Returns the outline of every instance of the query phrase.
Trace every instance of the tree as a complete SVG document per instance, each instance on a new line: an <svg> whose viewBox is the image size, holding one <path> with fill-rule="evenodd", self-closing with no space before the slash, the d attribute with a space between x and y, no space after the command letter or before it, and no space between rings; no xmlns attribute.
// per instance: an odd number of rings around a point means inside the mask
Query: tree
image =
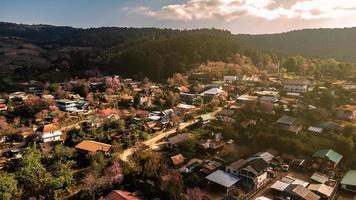
<svg viewBox="0 0 356 200"><path fill-rule="evenodd" d="M350 125L352 124L347 124L344 128L343 133L345 137L349 137L355 134L355 130L354 126Z"/></svg>
<svg viewBox="0 0 356 200"><path fill-rule="evenodd" d="M10 200L17 199L19 195L19 190L17 186L17 181L14 176L15 175L4 172L0 172L0 199L5 200Z"/></svg>
<svg viewBox="0 0 356 200"><path fill-rule="evenodd" d="M181 195L183 191L183 180L181 175L177 170L166 175L161 177L161 181L160 186L161 190L166 193L168 197L167 199L177 200L180 199Z"/></svg>
<svg viewBox="0 0 356 200"><path fill-rule="evenodd" d="M141 168L140 170L143 176L148 177L153 177L159 174L160 164L161 158L159 154L155 152L149 151L138 151L134 153L133 158L133 159Z"/></svg>
<svg viewBox="0 0 356 200"><path fill-rule="evenodd" d="M45 168L41 163L42 155L40 151L36 149L36 145L32 146L34 147L29 147L25 149L22 160L21 159L20 165L21 167L17 170L16 174L20 183L24 186L25 192L38 195L42 194L45 190L45 189L49 187L51 182L51 176Z"/></svg>
<svg viewBox="0 0 356 200"><path fill-rule="evenodd" d="M329 93L323 93L320 97L320 106L326 109L329 109L329 111L332 107L334 103L334 97Z"/></svg>
<svg viewBox="0 0 356 200"><path fill-rule="evenodd" d="M198 106L202 106L204 103L204 99L202 97L198 96L195 101L194 105Z"/></svg>
<svg viewBox="0 0 356 200"><path fill-rule="evenodd" d="M96 176L96 177L100 177L102 175L103 171L106 167L108 163L108 160L106 159L104 154L100 152L98 152L95 154L90 156L90 165L89 169L90 173Z"/></svg>
<svg viewBox="0 0 356 200"><path fill-rule="evenodd" d="M190 200L202 200L203 198L203 194L200 189L201 188L188 188L186 192L189 199Z"/></svg>

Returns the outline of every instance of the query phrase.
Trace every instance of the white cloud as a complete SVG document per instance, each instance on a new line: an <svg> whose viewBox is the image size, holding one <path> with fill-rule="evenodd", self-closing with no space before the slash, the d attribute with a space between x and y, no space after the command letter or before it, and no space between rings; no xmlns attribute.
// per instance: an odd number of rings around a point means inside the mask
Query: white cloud
<svg viewBox="0 0 356 200"><path fill-rule="evenodd" d="M217 18L229 21L236 19L240 17L249 16L267 19L270 20L283 18L294 19L348 19L352 18L356 19L356 0L300 0L287 7L282 2L276 2L276 0L188 0L187 2L180 4L174 4L161 7L160 9L154 10L148 7L124 8L127 12L139 13L143 15L160 19L189 21L194 20L200 20Z"/></svg>

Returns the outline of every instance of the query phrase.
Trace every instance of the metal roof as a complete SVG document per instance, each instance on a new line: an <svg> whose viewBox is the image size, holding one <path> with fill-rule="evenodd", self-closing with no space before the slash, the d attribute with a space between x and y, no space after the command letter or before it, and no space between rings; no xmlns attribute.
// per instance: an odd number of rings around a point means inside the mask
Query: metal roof
<svg viewBox="0 0 356 200"><path fill-rule="evenodd" d="M219 170L217 170L206 177L208 180L223 186L227 188L229 188L235 184L240 180L239 178L233 175L223 171Z"/></svg>
<svg viewBox="0 0 356 200"><path fill-rule="evenodd" d="M278 191L284 191L290 184L285 182L279 181L279 180L275 182L270 188L274 189Z"/></svg>
<svg viewBox="0 0 356 200"><path fill-rule="evenodd" d="M356 186L356 170L351 170L346 173L346 174L343 178L341 182L341 184L346 185Z"/></svg>
<svg viewBox="0 0 356 200"><path fill-rule="evenodd" d="M296 120L296 118L285 115L283 116L277 120L277 123L282 124L292 125Z"/></svg>
<svg viewBox="0 0 356 200"><path fill-rule="evenodd" d="M335 151L331 149L324 149L320 150L314 153L313 157L317 157L326 158L333 162L337 164L342 160L343 156Z"/></svg>
<svg viewBox="0 0 356 200"><path fill-rule="evenodd" d="M329 179L326 175L318 173L319 172L315 172L312 176L311 179L315 181L323 184L324 183L328 181Z"/></svg>

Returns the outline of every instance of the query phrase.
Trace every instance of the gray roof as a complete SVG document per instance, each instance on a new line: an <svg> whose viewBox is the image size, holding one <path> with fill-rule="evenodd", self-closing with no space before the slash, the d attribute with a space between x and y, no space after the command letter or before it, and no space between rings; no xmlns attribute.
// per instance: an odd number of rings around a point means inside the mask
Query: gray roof
<svg viewBox="0 0 356 200"><path fill-rule="evenodd" d="M296 118L285 115L283 116L277 120L277 123L282 124L288 125L292 125L296 120Z"/></svg>
<svg viewBox="0 0 356 200"><path fill-rule="evenodd" d="M212 88L208 90L201 93L201 95L217 95L224 92L224 91L218 88Z"/></svg>
<svg viewBox="0 0 356 200"><path fill-rule="evenodd" d="M205 178L208 179L208 180L223 186L227 188L229 188L235 184L240 180L239 178L229 173L219 170L216 171L210 174Z"/></svg>
<svg viewBox="0 0 356 200"><path fill-rule="evenodd" d="M259 157L266 161L266 162L270 162L275 156L272 154L268 152L261 152L254 154L254 156Z"/></svg>
<svg viewBox="0 0 356 200"><path fill-rule="evenodd" d="M247 161L243 159L240 159L230 164L229 167L230 167L236 170L239 170L247 165L248 163Z"/></svg>
<svg viewBox="0 0 356 200"><path fill-rule="evenodd" d="M356 186L356 170L351 170L346 173L346 174L343 178L341 182L341 184L346 185Z"/></svg>

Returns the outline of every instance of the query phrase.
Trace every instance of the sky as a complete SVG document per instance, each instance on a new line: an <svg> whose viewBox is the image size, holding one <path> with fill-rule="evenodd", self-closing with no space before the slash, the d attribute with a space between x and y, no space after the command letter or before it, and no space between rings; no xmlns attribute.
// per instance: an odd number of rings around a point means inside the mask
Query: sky
<svg viewBox="0 0 356 200"><path fill-rule="evenodd" d="M275 33L308 28L339 28L356 26L356 0L0 0L0 21L30 24L42 24L61 25L86 28L91 27L113 26L124 27L154 27L179 29L210 28L226 29L234 33L247 33L252 34Z"/></svg>

